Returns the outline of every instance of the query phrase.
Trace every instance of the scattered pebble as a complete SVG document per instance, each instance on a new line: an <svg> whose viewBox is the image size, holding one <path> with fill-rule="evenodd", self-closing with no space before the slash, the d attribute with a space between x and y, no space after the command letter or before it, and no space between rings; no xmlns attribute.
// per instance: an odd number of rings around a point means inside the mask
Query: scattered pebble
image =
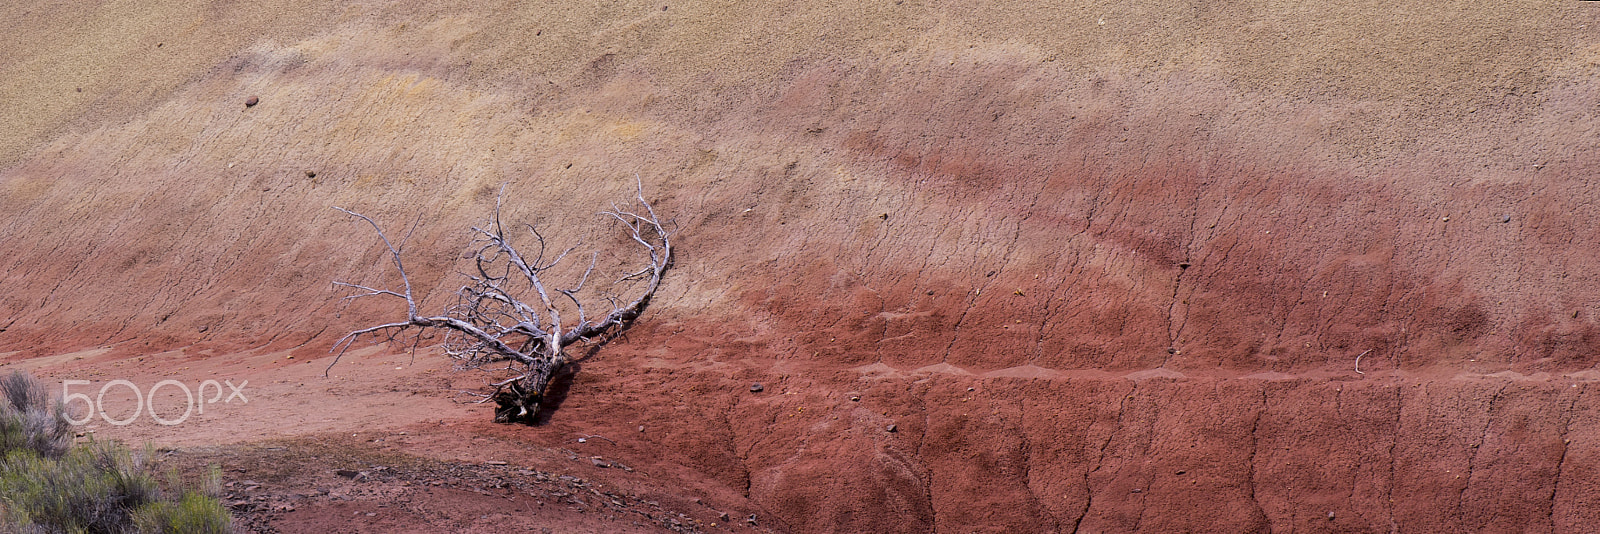
<svg viewBox="0 0 1600 534"><path fill-rule="evenodd" d="M897 432L897 425L895 424L888 424L885 430L890 433L894 433Z"/></svg>
<svg viewBox="0 0 1600 534"><path fill-rule="evenodd" d="M256 96L251 96L246 99L244 103L246 107L253 107L259 103L259 98Z"/></svg>
<svg viewBox="0 0 1600 534"><path fill-rule="evenodd" d="M484 462L488 465L498 465L503 466L509 463L505 461L495 460L491 460Z"/></svg>
<svg viewBox="0 0 1600 534"><path fill-rule="evenodd" d="M755 383L750 386L749 390L753 393L758 393L764 391L763 385L759 383Z"/></svg>
<svg viewBox="0 0 1600 534"><path fill-rule="evenodd" d="M1330 510L1327 514L1327 518L1330 522L1331 521L1335 520L1335 513L1331 511Z"/></svg>
<svg viewBox="0 0 1600 534"><path fill-rule="evenodd" d="M304 173L307 178L315 178L317 175L314 171L310 170L308 170L304 171Z"/></svg>
<svg viewBox="0 0 1600 534"><path fill-rule="evenodd" d="M1510 222L1511 218L1509 215L1502 215L1498 221L1502 223L1506 223Z"/></svg>
<svg viewBox="0 0 1600 534"><path fill-rule="evenodd" d="M608 468L612 466L610 464L599 457L591 457L590 459L592 464L596 467L601 468Z"/></svg>
<svg viewBox="0 0 1600 534"><path fill-rule="evenodd" d="M853 402L858 402L860 401L860 397L858 396L853 396L849 399Z"/></svg>

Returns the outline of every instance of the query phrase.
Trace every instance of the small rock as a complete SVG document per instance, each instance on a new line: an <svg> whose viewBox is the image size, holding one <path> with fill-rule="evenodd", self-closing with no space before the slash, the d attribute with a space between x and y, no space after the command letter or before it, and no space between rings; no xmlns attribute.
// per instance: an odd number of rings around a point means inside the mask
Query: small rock
<svg viewBox="0 0 1600 534"><path fill-rule="evenodd" d="M745 520L749 525L753 526L757 524L757 514L752 514Z"/></svg>
<svg viewBox="0 0 1600 534"><path fill-rule="evenodd" d="M853 396L849 399L853 402L858 402L860 401L860 397L858 396Z"/></svg>
<svg viewBox="0 0 1600 534"><path fill-rule="evenodd" d="M886 432L893 433L897 432L897 425L895 424L890 424L885 428Z"/></svg>
<svg viewBox="0 0 1600 534"><path fill-rule="evenodd" d="M314 178L317 176L316 172L315 172L311 170L307 170L303 172L307 178Z"/></svg>
<svg viewBox="0 0 1600 534"><path fill-rule="evenodd" d="M594 457L590 459L594 466L600 468L609 468L610 464L598 457Z"/></svg>
<svg viewBox="0 0 1600 534"><path fill-rule="evenodd" d="M731 520L730 515L725 512L718 514L719 521L726 522Z"/></svg>
<svg viewBox="0 0 1600 534"><path fill-rule="evenodd" d="M340 469L335 471L336 475L347 478L354 478L358 476L360 472L346 469Z"/></svg>
<svg viewBox="0 0 1600 534"><path fill-rule="evenodd" d="M1327 518L1330 522L1331 521L1335 520L1335 513L1331 511L1330 510L1327 514Z"/></svg>
<svg viewBox="0 0 1600 534"><path fill-rule="evenodd" d="M507 461L493 460L484 462L488 465L495 465L502 466L507 465Z"/></svg>
<svg viewBox="0 0 1600 534"><path fill-rule="evenodd" d="M1499 222L1502 223L1509 223L1512 217L1508 215L1504 215L1500 217Z"/></svg>
<svg viewBox="0 0 1600 534"><path fill-rule="evenodd" d="M765 390L764 389L763 385L759 383L754 383L749 388L750 392L755 393L759 393Z"/></svg>
<svg viewBox="0 0 1600 534"><path fill-rule="evenodd" d="M641 425L639 425L637 431L643 433L641 432L645 432L645 426Z"/></svg>
<svg viewBox="0 0 1600 534"><path fill-rule="evenodd" d="M246 99L244 103L246 107L253 107L259 103L259 98L256 96L251 96Z"/></svg>
<svg viewBox="0 0 1600 534"><path fill-rule="evenodd" d="M1131 493L1136 493L1134 494L1142 493L1142 489L1140 488L1135 488L1131 490Z"/></svg>
<svg viewBox="0 0 1600 534"><path fill-rule="evenodd" d="M249 500L237 500L230 502L230 507L241 507L249 504Z"/></svg>

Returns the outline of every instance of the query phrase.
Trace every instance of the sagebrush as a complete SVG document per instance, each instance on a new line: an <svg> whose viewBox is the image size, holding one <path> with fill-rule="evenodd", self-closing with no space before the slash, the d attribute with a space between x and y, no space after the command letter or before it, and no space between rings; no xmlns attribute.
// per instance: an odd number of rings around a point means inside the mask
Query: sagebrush
<svg viewBox="0 0 1600 534"><path fill-rule="evenodd" d="M231 533L232 518L216 497L220 472L214 468L196 489L187 489L175 482L166 490L151 476L143 460L150 453L136 454L118 443L93 441L73 446L71 429L62 416L60 401L50 399L43 385L31 376L18 372L0 379L4 399L0 404L0 532L33 533Z"/></svg>

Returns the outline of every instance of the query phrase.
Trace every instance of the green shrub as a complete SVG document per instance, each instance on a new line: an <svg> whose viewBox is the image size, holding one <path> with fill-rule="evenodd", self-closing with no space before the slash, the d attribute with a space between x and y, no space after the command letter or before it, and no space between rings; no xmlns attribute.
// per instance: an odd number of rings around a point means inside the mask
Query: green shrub
<svg viewBox="0 0 1600 534"><path fill-rule="evenodd" d="M230 532L231 517L227 511L217 500L192 491L184 493L181 499L176 502L157 502L149 504L135 512L134 520L139 532L146 533L180 534L193 533L221 533Z"/></svg>
<svg viewBox="0 0 1600 534"><path fill-rule="evenodd" d="M160 493L158 485L126 449L111 444L91 443L73 449L58 459L45 458L28 449L14 450L7 454L0 468L0 511L7 523L15 527L33 526L47 532L122 532L131 522L130 512L158 500Z"/></svg>
<svg viewBox="0 0 1600 534"><path fill-rule="evenodd" d="M231 516L213 495L175 489L177 499L166 498L160 485L148 472L141 458L119 444L92 441L70 448L55 435L68 432L55 425L29 421L29 414L41 410L61 422L60 403L50 404L33 378L18 373L0 380L7 405L0 407L0 531L35 533L119 533L130 532L173 533L223 533L231 531ZM213 469L202 489L216 493L219 472Z"/></svg>

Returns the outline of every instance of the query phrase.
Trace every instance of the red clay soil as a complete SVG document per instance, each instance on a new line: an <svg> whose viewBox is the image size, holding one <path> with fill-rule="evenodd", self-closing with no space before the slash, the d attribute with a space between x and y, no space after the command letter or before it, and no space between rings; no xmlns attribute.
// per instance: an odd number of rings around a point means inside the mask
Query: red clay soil
<svg viewBox="0 0 1600 534"><path fill-rule="evenodd" d="M376 439L408 432L393 451L466 469L593 470L632 493L694 493L671 513L757 513L763 529L800 532L1585 531L1600 518L1600 392L1600 242L1595 173L1600 160L1600 2L1228 2L1133 5L1084 2L548 2L531 5L216 1L122 4L65 1L0 6L13 27L0 46L0 361L59 380L129 380L146 390L158 381L249 380L249 404L224 404L177 426L99 424L98 435L235 453L278 440ZM346 331L403 315L395 302L340 300L329 281L397 284L375 235L329 206L353 208L410 234L405 254L424 309L447 305L471 224L485 216L505 183L507 219L539 223L553 239L604 249L602 268L620 269L630 249L595 213L630 196L636 173L657 210L675 219L681 254L649 312L627 336L583 363L545 426L490 426L487 407L460 403L483 377L450 373L435 349L360 351L323 376L329 346ZM283 531L322 530L346 510L323 494L316 513L273 519ZM469 528L410 509L415 531ZM551 517L555 530L622 528L602 521ZM304 484L338 467L307 460ZM582 465L599 455L635 471Z"/></svg>

